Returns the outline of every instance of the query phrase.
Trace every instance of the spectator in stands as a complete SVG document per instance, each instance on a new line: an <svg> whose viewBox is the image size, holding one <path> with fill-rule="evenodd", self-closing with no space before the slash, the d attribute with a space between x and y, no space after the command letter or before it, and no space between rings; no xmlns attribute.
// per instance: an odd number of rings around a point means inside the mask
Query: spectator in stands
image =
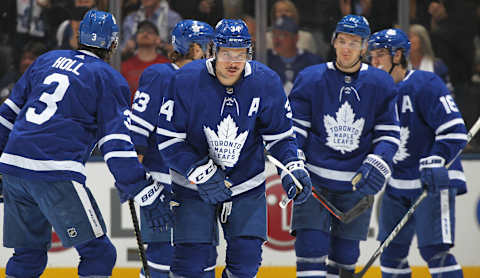
<svg viewBox="0 0 480 278"><path fill-rule="evenodd" d="M224 16L223 0L175 0L170 3L171 7L176 11L184 18L189 19L193 19L205 22L214 27Z"/></svg>
<svg viewBox="0 0 480 278"><path fill-rule="evenodd" d="M18 66L18 70L15 69L6 73L0 80L0 104L9 96L11 91L13 87L17 81L23 74L27 69L35 60L39 56L49 50L46 47L42 42L33 41L26 44L22 51L20 60Z"/></svg>
<svg viewBox="0 0 480 278"><path fill-rule="evenodd" d="M158 46L166 55L172 48L170 44L170 34L176 24L182 19L181 16L170 8L167 0L141 0L142 5L139 10L128 15L123 22L123 28L122 37L123 37L120 48L122 52L122 58L125 59L133 55L136 46L134 36L140 22L147 20L154 24L157 28L160 40L159 41Z"/></svg>
<svg viewBox="0 0 480 278"><path fill-rule="evenodd" d="M298 26L292 17L283 16L278 18L273 26L272 35L273 33L273 50L268 50L268 66L278 73L284 85L284 89L287 95L289 94L293 86L294 81L298 73L303 69L308 66L324 62L322 58L313 54L307 50L297 48L297 44L299 36Z"/></svg>
<svg viewBox="0 0 480 278"><path fill-rule="evenodd" d="M409 66L414 69L418 69L433 72L440 76L450 90L453 90L448 73L448 68L444 62L440 58L435 57L430 38L428 32L424 26L416 24L410 25L409 34L409 39L411 43L411 46L409 58Z"/></svg>
<svg viewBox="0 0 480 278"><path fill-rule="evenodd" d="M77 34L80 22L87 11L96 7L96 0L75 0L74 6L70 13L70 19L65 21L60 24L57 30L56 35L57 43L57 47L61 49L75 49L78 47Z"/></svg>
<svg viewBox="0 0 480 278"><path fill-rule="evenodd" d="M147 20L146 20L139 23L135 38L136 40L137 49L136 54L121 64L121 73L127 81L133 96L138 87L138 81L144 69L151 65L159 63L165 63L169 62L168 58L158 53L157 48L160 39L158 30L155 24Z"/></svg>
<svg viewBox="0 0 480 278"><path fill-rule="evenodd" d="M273 26L277 19L283 16L289 17L293 19L298 26L299 22L299 16L298 11L295 5L292 1L288 0L277 0L274 4L271 10L271 22ZM297 48L302 49L308 50L312 53L317 53L317 49L315 41L311 33L303 30L299 30L298 35ZM272 49L273 45L272 38L272 32L270 31L266 33L266 42L267 48Z"/></svg>

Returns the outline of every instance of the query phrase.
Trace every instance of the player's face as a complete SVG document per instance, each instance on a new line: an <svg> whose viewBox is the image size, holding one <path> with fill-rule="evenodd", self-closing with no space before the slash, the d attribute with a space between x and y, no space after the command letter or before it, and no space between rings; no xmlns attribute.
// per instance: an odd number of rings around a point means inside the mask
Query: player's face
<svg viewBox="0 0 480 278"><path fill-rule="evenodd" d="M205 54L201 47L201 46L196 43L193 43L191 48L190 51L191 56L193 60L201 59L205 57Z"/></svg>
<svg viewBox="0 0 480 278"><path fill-rule="evenodd" d="M370 51L370 55L371 63L374 67L381 69L388 72L392 66L392 62L390 54L388 50L383 48L381 48Z"/></svg>
<svg viewBox="0 0 480 278"><path fill-rule="evenodd" d="M240 77L244 69L246 61L248 57L247 50L246 48L225 48L221 47L218 51L216 55L216 73L223 85L233 85Z"/></svg>
<svg viewBox="0 0 480 278"><path fill-rule="evenodd" d="M336 51L336 55L337 59L341 64L345 66L354 65L358 60L363 50L362 38L360 36L349 34L343 33L339 33L334 41L334 47Z"/></svg>

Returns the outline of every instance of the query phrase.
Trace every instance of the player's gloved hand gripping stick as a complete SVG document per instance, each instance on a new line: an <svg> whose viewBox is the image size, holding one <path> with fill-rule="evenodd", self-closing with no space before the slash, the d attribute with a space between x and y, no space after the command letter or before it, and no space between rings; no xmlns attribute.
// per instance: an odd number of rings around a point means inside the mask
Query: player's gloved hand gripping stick
<svg viewBox="0 0 480 278"><path fill-rule="evenodd" d="M427 189L425 189L410 208L385 240L377 249L360 272L356 273L353 273L340 269L340 278L362 278L374 262L383 252L386 247L388 247L393 240L398 234L405 224L406 224L422 201L427 197L429 188L432 188L427 185ZM475 123L469 131L467 135L467 145L480 129L480 116ZM462 148L455 156L455 157L444 167L448 169L455 160L456 160L463 150ZM428 165L429 163L425 163Z"/></svg>
<svg viewBox="0 0 480 278"><path fill-rule="evenodd" d="M345 213L336 208L330 201L320 193L313 187L311 186L312 194L324 207L328 211L335 217L339 220L344 223L348 223L360 215L366 210L372 206L374 200L374 196L366 196L361 200L351 209ZM293 181L300 192L303 190L303 186L287 168L279 161L269 154L266 154L267 159L271 162L277 167L283 170L287 174L291 176ZM285 208L292 199L288 196L279 203L279 207Z"/></svg>

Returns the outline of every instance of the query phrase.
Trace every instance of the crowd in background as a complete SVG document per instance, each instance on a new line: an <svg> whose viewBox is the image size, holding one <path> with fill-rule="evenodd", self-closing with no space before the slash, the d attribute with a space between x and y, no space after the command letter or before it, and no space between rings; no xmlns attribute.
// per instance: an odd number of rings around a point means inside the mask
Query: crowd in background
<svg viewBox="0 0 480 278"><path fill-rule="evenodd" d="M432 71L438 74L453 93L469 128L480 114L480 2L473 0L409 0L409 18L411 26L407 31L412 44L409 64L411 68ZM278 73L284 83L285 92L289 93L297 74L305 67L332 59L333 54L330 42L335 23L343 16L349 14L363 15L368 19L373 32L398 25L398 0L267 0L268 20L268 30L266 34L267 64ZM246 22L253 38L258 35L255 31L255 0L122 0L121 5L121 16L118 20L121 27L119 47L122 59L121 73L126 78L133 93L137 89L138 79L143 70L151 64L168 62L168 55L171 50L170 33L177 22L183 19L197 19L208 23L214 27L221 18L241 18ZM109 10L109 0L4 0L0 8L0 100L7 98L14 84L36 57L51 49L75 49L77 45L76 33L81 19L88 9ZM478 139L468 146L467 151L480 153L480 143Z"/></svg>

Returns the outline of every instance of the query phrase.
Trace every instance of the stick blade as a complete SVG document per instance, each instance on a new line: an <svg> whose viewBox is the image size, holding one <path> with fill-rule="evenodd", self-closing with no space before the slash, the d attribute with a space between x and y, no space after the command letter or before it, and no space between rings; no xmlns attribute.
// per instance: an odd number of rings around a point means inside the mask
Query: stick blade
<svg viewBox="0 0 480 278"><path fill-rule="evenodd" d="M364 197L356 204L356 205L344 214L342 221L344 223L349 223L355 219L373 206L374 199L374 195L368 195Z"/></svg>

